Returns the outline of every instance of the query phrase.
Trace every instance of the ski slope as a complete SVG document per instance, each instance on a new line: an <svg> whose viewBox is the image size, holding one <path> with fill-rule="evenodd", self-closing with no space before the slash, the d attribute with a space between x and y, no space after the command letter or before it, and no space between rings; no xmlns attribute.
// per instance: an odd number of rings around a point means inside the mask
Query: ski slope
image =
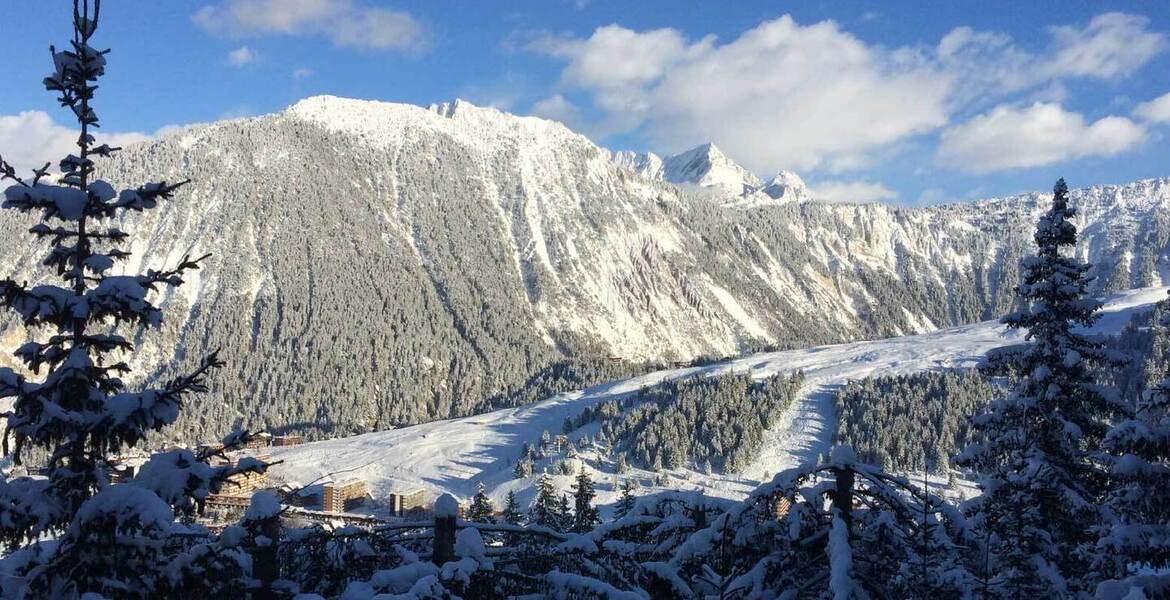
<svg viewBox="0 0 1170 600"><path fill-rule="evenodd" d="M716 496L736 498L746 495L759 481L780 471L814 459L829 448L835 431L834 390L848 381L875 375L905 374L929 370L972 367L991 349L1024 341L1022 335L991 321L911 336L759 354L702 367L671 369L559 395L536 404L474 416L272 450L273 459L285 461L273 469L274 476L290 483L305 484L322 477L366 479L376 500L396 490L424 487L432 497L445 491L465 499L472 497L479 482L483 482L498 506L511 489L525 507L532 497L531 480L514 480L511 472L524 442L536 442L544 431L560 433L564 418L577 415L585 407L673 378L747 371L758 377L802 369L807 379L802 395L766 434L764 445L753 462L738 475L706 475L688 470L670 471L669 488L698 489ZM1121 330L1134 314L1151 309L1152 304L1166 297L1166 287L1126 291L1109 297L1094 333L1112 334ZM612 465L587 451L580 455L597 483L598 503L610 503L616 498ZM635 470L631 474L649 485L652 474ZM557 476L557 485L568 491L572 477Z"/></svg>

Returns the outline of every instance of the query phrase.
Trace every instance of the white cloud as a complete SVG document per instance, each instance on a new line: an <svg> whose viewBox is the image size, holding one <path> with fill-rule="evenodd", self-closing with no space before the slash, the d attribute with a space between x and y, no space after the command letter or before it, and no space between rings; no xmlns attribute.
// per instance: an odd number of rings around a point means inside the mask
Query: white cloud
<svg viewBox="0 0 1170 600"><path fill-rule="evenodd" d="M818 201L836 203L841 202L858 203L897 199L898 193L880 183L863 181L824 181L810 187L810 195Z"/></svg>
<svg viewBox="0 0 1170 600"><path fill-rule="evenodd" d="M1048 41L1039 52L1021 48L1009 34L958 27L933 46L889 47L867 44L831 20L802 26L787 15L761 24L722 44L710 36L692 41L674 28L638 32L614 24L596 29L588 38L546 36L527 42L526 49L565 61L558 91L583 90L600 114L592 130L609 133L640 131L658 151L672 152L711 140L755 172L792 169L832 172L857 171L922 134L935 132L956 121L1006 103L1038 102L1059 105L1069 93L1065 81L1074 78L1118 79L1131 75L1167 47L1167 35L1150 30L1148 18L1120 13L1106 13L1084 25L1048 28ZM1103 120L1093 132L1113 132L1109 139L1134 138L1133 122Z"/></svg>
<svg viewBox="0 0 1170 600"><path fill-rule="evenodd" d="M648 109L645 87L660 80L669 68L686 59L695 57L709 50L713 37L691 46L678 30L661 29L640 33L615 25L597 28L589 39L581 40L547 37L539 38L529 44L529 48L570 60L561 78L568 85L594 91L599 106L610 111L639 113Z"/></svg>
<svg viewBox="0 0 1170 600"><path fill-rule="evenodd" d="M532 115L547 119L561 122L571 129L575 129L579 124L581 116L579 109L558 93L535 103L530 111Z"/></svg>
<svg viewBox="0 0 1170 600"><path fill-rule="evenodd" d="M1150 122L1170 122L1170 92L1155 99L1142 103L1135 107L1134 114L1140 118Z"/></svg>
<svg viewBox="0 0 1170 600"><path fill-rule="evenodd" d="M975 103L991 94L1001 95L1038 87L1048 87L1039 91L1039 95L1050 97L1062 93L1061 79L1080 77L1106 79L1115 79L1131 75L1168 47L1166 33L1148 31L1149 20L1144 17L1119 13L1106 13L1093 18L1086 27L1064 26L1048 28L1052 40L1041 54L1021 49L1009 35L1000 32L980 31L965 26L956 28L941 39L936 49L936 60L942 68L955 75L957 85L952 96L958 105Z"/></svg>
<svg viewBox="0 0 1170 600"><path fill-rule="evenodd" d="M673 28L640 33L614 25L597 29L588 40L543 40L528 47L569 61L561 77L564 85L589 91L614 128L628 130L645 124L653 143L670 152L711 140L752 169L763 172L778 168L810 169L828 162L855 161L858 154L914 134L931 130L947 122L943 104L947 88L947 77L910 59L868 46L829 21L805 27L785 16L754 28L730 43L719 45L709 36L691 44Z"/></svg>
<svg viewBox="0 0 1170 600"><path fill-rule="evenodd" d="M948 193L943 188L932 187L921 191L917 199L916 204L922 206L933 205L943 203L949 199Z"/></svg>
<svg viewBox="0 0 1170 600"><path fill-rule="evenodd" d="M295 69L292 73L292 77L295 79L305 79L310 77L315 73L312 69L302 67Z"/></svg>
<svg viewBox="0 0 1170 600"><path fill-rule="evenodd" d="M1017 47L1010 36L1001 32L980 31L964 26L954 28L941 39L934 50L933 59L941 69L954 76L954 85L950 95L953 107L960 107L986 100L988 96L996 97L1022 90L1035 85L1040 77L1035 66L1037 58L1032 54Z"/></svg>
<svg viewBox="0 0 1170 600"><path fill-rule="evenodd" d="M1145 17L1116 12L1095 16L1085 28L1067 26L1050 28L1057 49L1045 68L1054 76L1069 76L1092 77L1111 79L1130 75L1167 47L1167 36L1163 33L1146 31L1150 20Z"/></svg>
<svg viewBox="0 0 1170 600"><path fill-rule="evenodd" d="M242 67L255 62L258 60L258 55L247 46L243 46L228 53L227 58L229 64L235 67Z"/></svg>
<svg viewBox="0 0 1170 600"><path fill-rule="evenodd" d="M21 173L27 174L49 162L55 170L58 162L69 154L77 152L78 131L55 123L50 115L42 111L27 111L12 115L0 115L0 155ZM103 134L100 130L96 136L98 144L107 143L113 146L121 146L149 139L147 135L135 132Z"/></svg>
<svg viewBox="0 0 1170 600"><path fill-rule="evenodd" d="M419 48L426 45L425 29L408 13L389 9L363 6L351 0L223 0L221 4L204 6L191 17L197 25L208 31L236 36L264 35L268 34L324 36L337 46L359 47L382 49L404 49Z"/></svg>
<svg viewBox="0 0 1170 600"><path fill-rule="evenodd" d="M1077 158L1093 156L1112 156L1136 146L1146 138L1144 128L1125 117L1109 116L1088 124L1080 113L1067 111L1058 104L1037 102L1028 107L1020 108L1003 105L943 132L936 158L943 164L969 172L982 173L1000 170L1041 166Z"/></svg>

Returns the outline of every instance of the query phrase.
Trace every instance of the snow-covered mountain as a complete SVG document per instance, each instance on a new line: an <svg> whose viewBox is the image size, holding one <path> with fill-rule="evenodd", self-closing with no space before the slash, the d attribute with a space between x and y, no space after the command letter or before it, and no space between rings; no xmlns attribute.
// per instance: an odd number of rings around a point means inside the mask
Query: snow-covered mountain
<svg viewBox="0 0 1170 600"><path fill-rule="evenodd" d="M661 157L651 152L642 153L618 152L613 155L614 162L635 172L642 177L654 181L662 181L678 184L691 184L701 187L712 187L735 196L746 195L764 187L764 183L755 175L726 156L714 144L708 143L675 155Z"/></svg>
<svg viewBox="0 0 1170 600"><path fill-rule="evenodd" d="M457 102L424 107L315 96L276 114L193 127L128 149L100 167L115 183L134 184L159 177L194 180L175 202L123 226L134 233L130 271L172 263L185 254L213 253L205 269L171 297L162 333L144 336L145 365L180 348L178 363L151 374L159 378L217 347L229 366L216 376L212 394L186 416L177 432L211 438L235 424L335 435L482 411L485 399L568 355L667 360L906 334L991 318L1005 311L1046 194L922 209L793 201L808 194L797 176L783 173L766 185L708 145L668 159L611 153L556 123ZM1170 230L1170 179L1080 189L1073 193L1084 235L1079 252L1098 265L1099 285L1111 290L1163 283ZM41 249L24 232L30 223L9 217L0 222L0 273L35 282ZM25 334L10 320L0 332L0 347L15 348Z"/></svg>
<svg viewBox="0 0 1170 600"><path fill-rule="evenodd" d="M809 201L815 199L800 175L790 171L780 171L766 183L749 171L726 156L714 144L708 143L678 154L663 157L651 152L636 153L628 151L614 152L611 159L617 164L648 180L709 188L729 200L738 204L737 199L759 196L756 200L764 201L764 197L784 202L795 201Z"/></svg>
<svg viewBox="0 0 1170 600"><path fill-rule="evenodd" d="M512 474L521 442L536 442L544 431L559 432L562 421L609 399L630 395L664 380L729 373L748 373L757 378L800 370L806 375L802 396L767 432L762 449L742 473L709 474L687 469L670 470L665 489L702 489L707 495L737 499L748 495L766 476L815 460L831 448L837 426L832 393L845 383L871 376L902 375L931 370L974 367L990 350L1022 341L1022 334L991 321L906 337L753 355L709 366L662 371L553 397L533 405L475 416L275 450L274 458L285 461L275 471L280 478L303 484L337 472L366 479L378 499L392 492L424 486L433 497L446 491L468 500L482 482L499 507L512 490L526 507L534 495L533 478L515 479ZM1121 292L1110 297L1093 332L1112 335L1119 333L1135 314L1151 310L1154 303L1166 298L1166 287ZM589 471L597 486L599 503L608 504L617 501L614 460L590 450L581 453L578 463ZM635 469L625 475L649 484L657 474ZM573 483L573 475L555 476L559 487L567 491Z"/></svg>
<svg viewBox="0 0 1170 600"><path fill-rule="evenodd" d="M780 171L763 187L758 191L775 200L788 201L804 201L812 199L809 189L801 177L797 174L790 171Z"/></svg>

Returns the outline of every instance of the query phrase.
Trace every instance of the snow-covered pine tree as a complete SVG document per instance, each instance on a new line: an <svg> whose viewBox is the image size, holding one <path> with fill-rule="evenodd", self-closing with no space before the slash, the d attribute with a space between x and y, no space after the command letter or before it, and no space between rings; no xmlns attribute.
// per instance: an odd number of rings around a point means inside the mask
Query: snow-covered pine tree
<svg viewBox="0 0 1170 600"><path fill-rule="evenodd" d="M982 495L970 504L974 524L986 533L989 584L994 593L1023 598L1077 590L1087 572L1097 527L1102 521L1097 502L1101 496L1102 469L1093 458L1107 430L1107 419L1118 407L1116 393L1095 383L1090 366L1117 360L1099 342L1076 329L1096 322L1101 302L1088 297L1089 266L1068 254L1076 243L1075 208L1069 206L1067 186L1062 178L1056 183L1051 207L1040 219L1035 233L1036 255L1023 261L1024 273L1017 290L1019 309L1001 319L1009 328L1026 330L1028 343L1021 350L999 355L993 367L1009 367L1022 378L1011 395L992 404L990 411L971 422L982 438L962 451L957 463L980 472Z"/></svg>
<svg viewBox="0 0 1170 600"><path fill-rule="evenodd" d="M1148 574L1125 583L1127 587L1141 587L1146 598L1170 595L1170 543L1170 374L1166 378L1146 390L1126 419L1113 426L1105 436L1103 462L1108 465L1111 484L1105 503L1116 516L1116 521L1103 528L1096 555L1098 560L1097 570L1100 577L1114 582L1130 578L1136 566L1143 565ZM1159 324L1164 330L1170 328L1170 313L1164 313ZM1117 589L1117 597L1126 596L1130 589Z"/></svg>
<svg viewBox="0 0 1170 600"><path fill-rule="evenodd" d="M710 520L708 525L677 546L668 566L677 579L663 576L662 568L655 573L666 583L685 580L695 597L774 598L832 598L845 600L868 598L966 598L971 579L964 565L963 547L969 543L962 516L942 500L904 479L858 461L851 447L838 445L823 464L784 471L752 493L747 500Z"/></svg>
<svg viewBox="0 0 1170 600"><path fill-rule="evenodd" d="M147 298L161 287L176 287L204 258L184 258L171 268L134 275L112 275L113 266L130 255L120 247L130 235L112 224L128 212L148 210L173 197L183 183L155 182L117 192L111 184L94 178L95 158L109 157L119 149L94 141L99 120L92 104L99 79L104 73L107 52L90 45L99 23L100 0L74 0L71 48L52 51L54 70L43 83L75 117L79 127L78 152L60 160L61 175L51 176L48 164L22 179L12 165L0 158L0 178L15 182L5 190L2 208L41 213L41 221L29 231L51 247L44 262L64 283L30 286L10 279L0 280L0 304L13 310L30 330L52 330L47 340L26 342L15 354L31 373L45 375L37 381L8 368L0 368L0 398L15 397L6 432L15 439L14 460L18 465L30 445L47 453L46 478L17 477L0 481L0 538L11 550L55 534L55 547L25 548L37 558L20 569L35 596L68 597L89 593L153 595L173 584L163 574L168 559L191 566L191 560L164 554L175 508L188 511L238 469L262 471L266 466L257 460L231 469L212 468L191 452L167 453L153 457L132 485L110 485L110 456L174 422L187 394L205 391L204 377L221 363L214 353L204 358L191 374L173 379L154 389L131 390L122 378L131 371L125 357L136 348L125 335L127 329L158 327L163 313ZM181 565L170 576L183 576Z"/></svg>
<svg viewBox="0 0 1170 600"><path fill-rule="evenodd" d="M586 469L582 467L576 479L576 484L574 488L574 511L572 524L570 530L577 533L585 533L590 531L601 522L599 511L593 504L595 493L592 481Z"/></svg>
<svg viewBox="0 0 1170 600"><path fill-rule="evenodd" d="M572 527L574 518L572 510L572 506L567 494L562 493L557 508L557 529L561 531L567 531Z"/></svg>
<svg viewBox="0 0 1170 600"><path fill-rule="evenodd" d="M495 509L491 499L487 494L484 482L478 482L477 491L473 498L467 513L467 520L475 522L486 523L495 523Z"/></svg>
<svg viewBox="0 0 1170 600"><path fill-rule="evenodd" d="M516 479L526 479L532 476L534 466L532 458L526 454L518 460L516 465L513 470L513 477Z"/></svg>
<svg viewBox="0 0 1170 600"><path fill-rule="evenodd" d="M624 453L619 453L616 461L615 470L618 474L625 474L629 472L629 468L628 466L626 457Z"/></svg>
<svg viewBox="0 0 1170 600"><path fill-rule="evenodd" d="M626 516L634 507L636 499L633 493L636 488L633 481L627 478L622 481L621 490L621 495L615 506L615 519L620 519Z"/></svg>
<svg viewBox="0 0 1170 600"><path fill-rule="evenodd" d="M519 504L514 491L509 490L506 499L505 505L502 514L502 518L505 523L516 525L522 524L524 519L520 509Z"/></svg>
<svg viewBox="0 0 1170 600"><path fill-rule="evenodd" d="M537 494L528 511L527 523L556 530L561 530L561 523L559 505L556 488L552 479L547 472L543 472L537 480Z"/></svg>

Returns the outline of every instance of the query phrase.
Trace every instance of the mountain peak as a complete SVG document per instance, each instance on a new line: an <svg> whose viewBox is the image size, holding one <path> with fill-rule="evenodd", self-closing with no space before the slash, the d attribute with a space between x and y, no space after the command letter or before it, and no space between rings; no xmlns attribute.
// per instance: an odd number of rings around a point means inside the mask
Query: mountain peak
<svg viewBox="0 0 1170 600"><path fill-rule="evenodd" d="M644 178L656 181L665 181L663 163L663 159L657 155L651 152L642 153L630 151L620 151L612 153L612 161L618 165L636 173Z"/></svg>
<svg viewBox="0 0 1170 600"><path fill-rule="evenodd" d="M676 183L690 183L705 187L718 186L738 194L746 193L761 186L762 182L752 173L730 159L712 143L705 143L682 153L667 157L663 160L664 178L668 181Z"/></svg>
<svg viewBox="0 0 1170 600"><path fill-rule="evenodd" d="M426 109L408 104L348 98L330 95L315 95L298 101L284 110L282 114L289 115L303 119L338 123L352 121L356 118L368 116L373 113L400 113L419 112Z"/></svg>
<svg viewBox="0 0 1170 600"><path fill-rule="evenodd" d="M457 98L450 102L435 103L428 106L428 110L447 118L453 118L459 112L468 110L469 108L479 108L474 105L459 98Z"/></svg>
<svg viewBox="0 0 1170 600"><path fill-rule="evenodd" d="M417 117L436 115L450 119L480 113L487 115L503 117L514 117L491 107L481 107L462 99L457 98L449 102L435 103L425 107L413 104L348 98L330 95L316 95L301 100L288 107L283 113L303 118L318 120L348 121L360 117L377 117L413 115Z"/></svg>
<svg viewBox="0 0 1170 600"><path fill-rule="evenodd" d="M773 199L799 201L809 199L809 190L802 178L794 172L781 170L759 191Z"/></svg>

